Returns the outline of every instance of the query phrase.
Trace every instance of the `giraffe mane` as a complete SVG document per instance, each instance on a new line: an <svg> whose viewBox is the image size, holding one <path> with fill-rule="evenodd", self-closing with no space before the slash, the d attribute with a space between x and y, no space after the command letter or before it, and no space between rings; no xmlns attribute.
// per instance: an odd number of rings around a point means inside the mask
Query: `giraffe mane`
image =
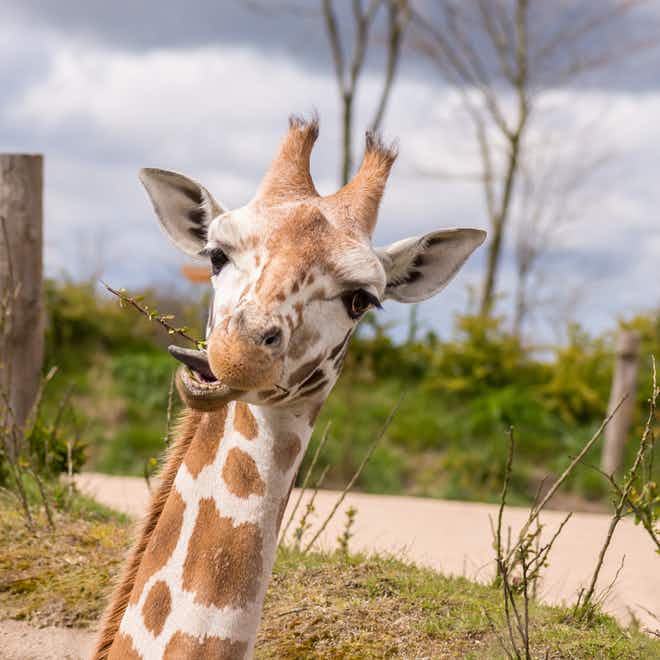
<svg viewBox="0 0 660 660"><path fill-rule="evenodd" d="M160 475L160 482L157 492L152 496L148 512L141 527L137 540L132 547L120 578L114 590L112 599L104 615L98 641L92 658L92 660L106 660L118 631L134 585L137 573L147 546L169 496L177 473L183 461L187 450L190 445L201 416L199 412L186 409L178 420L174 433L175 439L168 451Z"/></svg>

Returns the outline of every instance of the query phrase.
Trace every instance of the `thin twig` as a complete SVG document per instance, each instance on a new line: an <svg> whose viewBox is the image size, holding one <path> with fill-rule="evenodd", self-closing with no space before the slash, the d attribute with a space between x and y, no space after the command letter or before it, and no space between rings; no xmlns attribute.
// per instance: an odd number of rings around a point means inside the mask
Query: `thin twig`
<svg viewBox="0 0 660 660"><path fill-rule="evenodd" d="M29 470L29 471L37 485L47 518L49 528L51 532L54 531L55 527L54 521L47 493L37 470L32 465Z"/></svg>
<svg viewBox="0 0 660 660"><path fill-rule="evenodd" d="M73 487L74 483L73 474L72 447L71 442L68 437L66 441L67 457L67 464L68 486L68 492L69 502L72 498L73 494Z"/></svg>
<svg viewBox="0 0 660 660"><path fill-rule="evenodd" d="M314 503L319 490L323 483L328 472L330 466L326 465L321 474L314 487L310 500L306 503L305 510L294 533L296 549L299 549L303 537L308 528L307 519L315 510Z"/></svg>
<svg viewBox="0 0 660 660"><path fill-rule="evenodd" d="M508 454L505 469L504 480L502 490L500 497L500 502L498 510L496 544L496 549L498 560L502 557L501 546L501 533L504 508L510 484L512 469L512 464L514 453L515 439L513 427L510 427L509 432Z"/></svg>
<svg viewBox="0 0 660 660"><path fill-rule="evenodd" d="M405 396L405 392L402 392L401 396L391 411L379 433L369 448L358 468L351 479L345 487L328 515L312 539L305 548L304 553L307 553L325 529L339 507L345 498L347 493L351 489L364 468L370 459L376 447L384 436L401 404Z"/></svg>
<svg viewBox="0 0 660 660"><path fill-rule="evenodd" d="M331 421L328 421L316 449L311 462L307 470L300 489L299 494L292 511L284 528L280 535L278 544L282 544L286 537L287 532L293 520L306 491L309 480L318 460L321 451L326 442L331 424Z"/></svg>
<svg viewBox="0 0 660 660"><path fill-rule="evenodd" d="M167 407L166 414L166 425L165 429L164 442L165 446L168 446L170 441L171 421L172 408L173 404L173 397L174 389L175 375L176 374L172 373L169 386L168 395Z"/></svg>
<svg viewBox="0 0 660 660"><path fill-rule="evenodd" d="M507 647L504 640L501 636L492 618L483 606L481 608L483 614L487 620L490 626L492 631L501 647L507 657L512 659L516 657L511 652Z"/></svg>
<svg viewBox="0 0 660 660"><path fill-rule="evenodd" d="M582 449L553 484L539 504L531 510L528 518L520 532L516 544L509 551L506 561L509 561L512 555L521 543L521 539L526 535L531 525L560 487L572 472L576 466L588 452L600 437L604 429L617 412L629 395L625 394L611 412L604 420L596 431Z"/></svg>

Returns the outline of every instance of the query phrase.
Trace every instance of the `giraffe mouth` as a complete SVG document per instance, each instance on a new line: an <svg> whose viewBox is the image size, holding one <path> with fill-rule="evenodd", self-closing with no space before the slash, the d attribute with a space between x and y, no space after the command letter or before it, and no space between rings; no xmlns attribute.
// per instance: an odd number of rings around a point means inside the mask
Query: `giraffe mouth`
<svg viewBox="0 0 660 660"><path fill-rule="evenodd" d="M221 407L231 400L236 398L237 392L215 378L209 366L206 352L173 346L168 348L171 355L184 365L177 370L176 379L176 385L183 401L190 408L202 411L211 411Z"/></svg>
<svg viewBox="0 0 660 660"><path fill-rule="evenodd" d="M190 370L191 374L201 385L206 384L211 384L219 382L212 372L210 368L206 351L200 350L188 349L173 345L168 347L169 353L176 359L184 364Z"/></svg>

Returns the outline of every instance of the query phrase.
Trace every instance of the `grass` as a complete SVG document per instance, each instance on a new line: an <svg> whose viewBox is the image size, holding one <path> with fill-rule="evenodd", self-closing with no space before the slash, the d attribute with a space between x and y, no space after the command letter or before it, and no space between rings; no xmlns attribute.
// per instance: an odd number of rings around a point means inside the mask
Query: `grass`
<svg viewBox="0 0 660 660"><path fill-rule="evenodd" d="M384 658L421 657L444 658L503 658L491 620L502 636L504 623L500 590L461 578L452 578L390 558L315 554L304 555L287 549L280 549L267 599L255 657L260 658ZM118 571L130 538L130 522L88 499L77 497L71 511L56 513L57 530L53 535L41 530L35 537L27 532L20 517L6 500L0 500L0 618L22 619L37 625L92 626L100 615L113 577ZM660 658L660 642L632 629L622 629L611 617L599 615L588 625L578 625L571 621L569 609L534 605L532 636L535 656L554 658Z"/></svg>
<svg viewBox="0 0 660 660"><path fill-rule="evenodd" d="M108 588L122 561L129 537L129 524L127 518L77 494L67 511L55 510L54 515L56 528L54 533L47 532L43 515L36 518L41 523L34 533L28 531L21 516L4 497L0 499L0 617L23 620L39 626L54 625L86 627L94 624L102 612Z"/></svg>

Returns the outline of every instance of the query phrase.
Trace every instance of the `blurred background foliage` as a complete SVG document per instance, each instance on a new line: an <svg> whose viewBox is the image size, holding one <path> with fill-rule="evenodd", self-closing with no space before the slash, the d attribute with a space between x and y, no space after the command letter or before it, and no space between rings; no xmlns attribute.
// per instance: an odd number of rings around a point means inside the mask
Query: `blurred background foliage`
<svg viewBox="0 0 660 660"><path fill-rule="evenodd" d="M365 318L349 352L341 378L322 411L312 443L317 442L325 425L331 420L330 435L316 469L331 465L324 487L344 487L403 390L407 394L387 434L358 480L357 487L363 491L476 500L496 500L503 478L508 428L514 425L518 441L517 468L512 486L512 503L530 502L547 476L559 473L604 419L613 369L616 328L596 338L574 324L567 329L568 342L560 346L527 347L511 332L506 318L484 318L471 314L457 315L451 336L444 338L418 327L415 309L411 311L406 342L395 344L375 313ZM59 413L66 418L62 433L79 434L73 468L142 475L150 460L164 450L169 386L175 365L165 349L172 339L159 327L99 292L93 284L51 279L46 283L47 321L45 370L57 365L59 370L44 392L43 419L55 418L65 398L71 403ZM650 387L650 354L660 355L660 323L655 310L618 324L641 332L643 363L638 391L636 426L641 424ZM150 303L201 334L204 295L196 293L184 304L179 297L151 290L139 292ZM606 482L586 466L571 477L567 497L579 498L587 509L590 501L602 504L606 495ZM61 440L48 457L53 471L66 471L66 458ZM35 424L34 434L49 433L47 424ZM179 405L175 394L174 415ZM598 454L589 461L598 464Z"/></svg>

